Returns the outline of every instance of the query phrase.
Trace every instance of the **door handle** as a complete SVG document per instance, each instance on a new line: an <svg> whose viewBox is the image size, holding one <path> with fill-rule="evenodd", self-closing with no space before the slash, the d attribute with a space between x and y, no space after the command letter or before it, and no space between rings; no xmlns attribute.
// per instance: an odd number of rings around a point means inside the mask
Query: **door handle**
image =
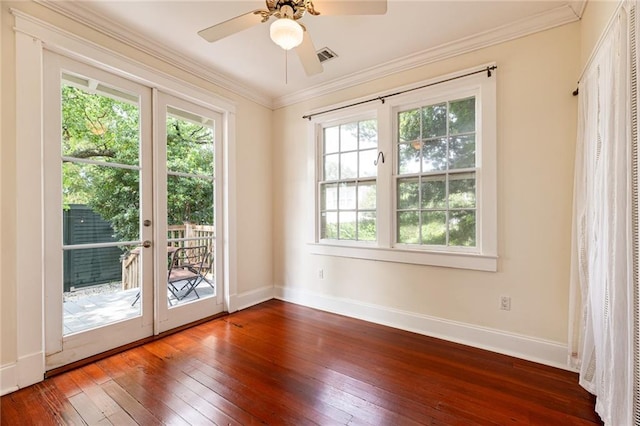
<svg viewBox="0 0 640 426"><path fill-rule="evenodd" d="M148 248L151 247L152 244L150 240L145 240L142 244L142 245L144 248Z"/></svg>

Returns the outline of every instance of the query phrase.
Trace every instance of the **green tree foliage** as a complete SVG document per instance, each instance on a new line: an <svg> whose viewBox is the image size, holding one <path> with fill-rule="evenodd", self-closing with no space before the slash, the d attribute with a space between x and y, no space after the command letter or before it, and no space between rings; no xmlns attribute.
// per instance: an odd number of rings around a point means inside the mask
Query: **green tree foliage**
<svg viewBox="0 0 640 426"><path fill-rule="evenodd" d="M140 117L138 105L124 96L107 96L64 84L62 91L62 148L63 156L121 165L140 166ZM85 164L71 160L63 162L63 200L65 207L74 203L88 205L111 224L118 240L139 240L140 182L139 171L126 168L92 164ZM168 171L194 174L213 175L213 136L211 128L176 116L169 116L167 123L167 167ZM213 224L213 184L212 180L193 177L169 176L167 184L168 200L168 224L181 224L186 221L202 224Z"/></svg>

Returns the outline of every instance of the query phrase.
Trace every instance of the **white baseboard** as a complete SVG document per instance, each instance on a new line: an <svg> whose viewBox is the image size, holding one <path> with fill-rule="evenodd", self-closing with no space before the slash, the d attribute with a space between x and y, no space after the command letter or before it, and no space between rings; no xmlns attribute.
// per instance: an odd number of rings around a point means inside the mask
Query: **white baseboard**
<svg viewBox="0 0 640 426"><path fill-rule="evenodd" d="M275 294L275 290L273 286L269 285L253 290L231 296L228 309L229 313L244 309L274 298Z"/></svg>
<svg viewBox="0 0 640 426"><path fill-rule="evenodd" d="M19 358L17 363L18 383L17 382L19 388L23 388L44 380L45 366L45 358L43 352L37 352Z"/></svg>
<svg viewBox="0 0 640 426"><path fill-rule="evenodd" d="M446 340L503 354L567 370L572 370L567 363L567 346L561 343L478 326L381 306L362 303L354 300L333 297L286 287L275 287L275 298L294 303L346 316Z"/></svg>
<svg viewBox="0 0 640 426"><path fill-rule="evenodd" d="M14 391L18 390L17 372L17 368L15 363L0 366L0 395L5 395Z"/></svg>
<svg viewBox="0 0 640 426"><path fill-rule="evenodd" d="M20 357L17 362L0 366L0 394L4 395L39 382L44 381L44 353L39 352Z"/></svg>

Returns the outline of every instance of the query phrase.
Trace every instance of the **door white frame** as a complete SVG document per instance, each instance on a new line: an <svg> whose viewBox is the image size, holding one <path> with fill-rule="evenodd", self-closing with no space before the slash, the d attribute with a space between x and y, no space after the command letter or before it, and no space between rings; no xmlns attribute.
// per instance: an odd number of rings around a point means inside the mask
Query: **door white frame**
<svg viewBox="0 0 640 426"><path fill-rule="evenodd" d="M110 71L151 87L159 88L222 113L224 126L223 139L225 150L223 183L225 196L223 217L226 225L224 231L224 308L230 312L237 310L234 301L237 290L237 255L235 249L236 234L235 165L236 154L235 141L235 107L234 103L202 88L188 83L144 65L18 10L13 8L11 12L15 19L16 83L17 100L16 105L16 188L18 194L15 205L17 245L15 255L17 271L21 271L20 284L16 286L16 348L15 359L6 375L14 379L11 383L3 383L3 390L25 387L43 380L45 371L44 310L44 292L46 277L43 261L47 255L44 244L43 173L43 108L43 48Z"/></svg>
<svg viewBox="0 0 640 426"><path fill-rule="evenodd" d="M224 284L225 273L223 257L216 255L223 252L223 242L218 236L224 234L223 194L224 190L218 190L217 186L222 184L219 174L223 171L224 146L222 142L222 115L212 110L166 93L154 90L155 110L154 115L157 119L155 125L156 142L154 146L155 159L154 176L155 197L156 203L155 210L155 235L154 242L157 247L167 247L167 165L166 142L167 138L166 119L168 106L214 120L214 136L215 146L214 159L215 181L214 218L216 239L214 252L216 297L211 297L169 307L167 302L166 275L166 253L156 250L155 274L160 278L155 280L157 297L155 301L156 318L155 323L155 335L192 322L222 312L224 308L223 291L219 291Z"/></svg>
<svg viewBox="0 0 640 426"><path fill-rule="evenodd" d="M148 88L115 75L51 52L44 51L44 134L43 138L44 194L44 217L45 284L45 341L46 369L52 369L149 336L153 333L153 301L152 296L153 274L151 248L142 250L141 288L142 292L140 316L104 326L97 329L63 337L63 321L62 266L63 262L62 237L62 180L61 107L60 98L63 72L80 75L109 85L139 96L140 130L139 172L140 176L140 220L150 218L153 210L152 181L152 91ZM139 243L152 238L151 229L140 226Z"/></svg>

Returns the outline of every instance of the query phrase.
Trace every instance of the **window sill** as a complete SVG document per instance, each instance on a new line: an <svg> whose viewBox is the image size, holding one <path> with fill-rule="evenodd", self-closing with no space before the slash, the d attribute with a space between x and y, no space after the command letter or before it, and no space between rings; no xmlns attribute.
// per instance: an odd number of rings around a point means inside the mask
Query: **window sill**
<svg viewBox="0 0 640 426"><path fill-rule="evenodd" d="M443 252L373 247L358 246L358 247L334 244L320 243L308 243L311 254L352 258L379 261L445 267L493 272L497 272L497 256L492 256L460 252Z"/></svg>

